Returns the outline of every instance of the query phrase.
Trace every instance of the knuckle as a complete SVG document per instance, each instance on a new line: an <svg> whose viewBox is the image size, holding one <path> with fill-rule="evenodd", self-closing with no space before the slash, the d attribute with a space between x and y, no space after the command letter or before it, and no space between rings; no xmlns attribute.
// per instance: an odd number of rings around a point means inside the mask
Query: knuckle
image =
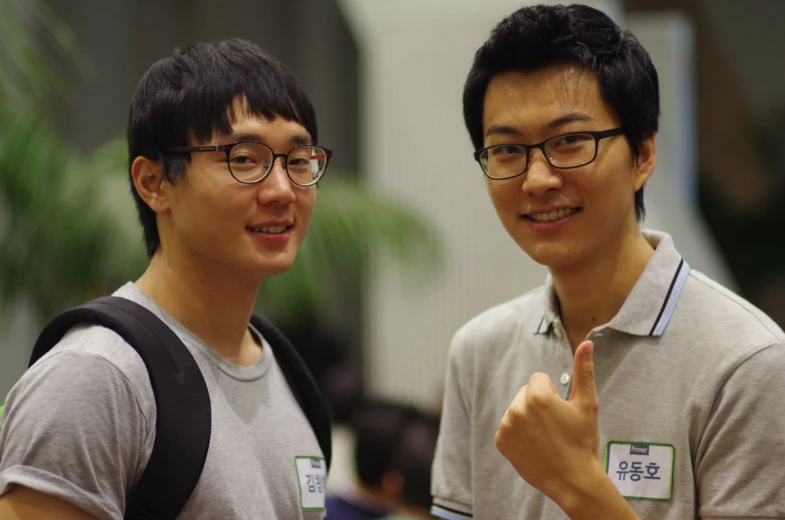
<svg viewBox="0 0 785 520"><path fill-rule="evenodd" d="M535 409L539 409L545 407L547 400L547 396L543 395L543 393L538 391L539 392L530 392L528 397L527 404L530 408Z"/></svg>
<svg viewBox="0 0 785 520"><path fill-rule="evenodd" d="M532 385L527 393L526 403L527 407L535 409L544 407L548 404L552 396L551 391L547 383Z"/></svg>
<svg viewBox="0 0 785 520"><path fill-rule="evenodd" d="M503 418L500 426L507 429L512 428L514 424L518 423L524 415L525 411L522 407L514 403L507 410Z"/></svg>
<svg viewBox="0 0 785 520"><path fill-rule="evenodd" d="M501 429L496 432L494 440L496 448L501 452L504 446L504 437Z"/></svg>

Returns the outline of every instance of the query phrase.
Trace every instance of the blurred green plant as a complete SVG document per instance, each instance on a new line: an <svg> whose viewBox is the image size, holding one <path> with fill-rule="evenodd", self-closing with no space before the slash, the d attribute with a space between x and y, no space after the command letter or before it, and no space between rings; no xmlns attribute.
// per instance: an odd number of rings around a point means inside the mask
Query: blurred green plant
<svg viewBox="0 0 785 520"><path fill-rule="evenodd" d="M88 155L80 154L57 133L50 101L68 92L57 63L72 63L84 72L89 64L79 50L72 30L41 0L0 0L0 33L4 44L0 48L0 311L23 299L29 302L42 322L60 310L89 298L105 294L141 274L147 262L127 179L127 153L124 139L112 140ZM312 227L292 269L265 282L261 296L282 320L293 319L297 314L318 312L319 307L334 297L339 280L359 280L378 253L388 254L406 274L433 275L443 259L440 242L433 228L407 206L351 181L331 170L320 185Z"/></svg>

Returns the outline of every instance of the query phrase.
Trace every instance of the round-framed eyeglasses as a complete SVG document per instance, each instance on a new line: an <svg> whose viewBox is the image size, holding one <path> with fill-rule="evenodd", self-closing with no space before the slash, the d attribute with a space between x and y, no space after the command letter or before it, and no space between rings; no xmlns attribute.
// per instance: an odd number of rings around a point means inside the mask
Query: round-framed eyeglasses
<svg viewBox="0 0 785 520"><path fill-rule="evenodd" d="M487 177L494 180L501 180L513 178L524 174L528 168L531 151L539 148L551 166L560 169L568 169L581 167L591 163L596 159L600 140L625 133L624 129L619 127L603 131L572 132L558 135L536 144L500 144L484 148L474 153L474 157L478 162Z"/></svg>
<svg viewBox="0 0 785 520"><path fill-rule="evenodd" d="M284 168L291 182L296 185L304 187L311 186L317 183L323 175L333 152L321 146L311 145L302 145L294 148L285 154L277 154L268 146L263 143L254 141L244 141L224 145L168 147L163 151L169 153L187 153L220 151L225 152L227 165L230 173L234 179L243 184L255 184L263 181L272 169L276 158L282 158Z"/></svg>

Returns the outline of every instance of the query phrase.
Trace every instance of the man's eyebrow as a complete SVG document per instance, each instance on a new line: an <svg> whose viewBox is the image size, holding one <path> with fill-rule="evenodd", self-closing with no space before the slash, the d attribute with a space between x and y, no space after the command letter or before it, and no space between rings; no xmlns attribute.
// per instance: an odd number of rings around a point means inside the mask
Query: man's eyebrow
<svg viewBox="0 0 785 520"><path fill-rule="evenodd" d="M239 133L235 134L231 134L228 138L233 142L265 142L265 141L262 135L251 133ZM312 144L312 140L308 134L295 134L288 139L290 143L296 146Z"/></svg>
<svg viewBox="0 0 785 520"><path fill-rule="evenodd" d="M233 133L228 136L228 139L232 142L250 142L252 141L257 142L261 142L262 140L260 135L252 133Z"/></svg>
<svg viewBox="0 0 785 520"><path fill-rule="evenodd" d="M572 122L585 121L594 121L594 119L587 114L578 112L573 112L564 115L551 121L547 124L547 128L554 129L565 125Z"/></svg>
<svg viewBox="0 0 785 520"><path fill-rule="evenodd" d="M291 137L290 140L291 143L297 145L308 145L313 144L312 140L310 136L306 134L298 134Z"/></svg>
<svg viewBox="0 0 785 520"><path fill-rule="evenodd" d="M520 135L519 131L512 127L501 125L491 125L486 132L486 137L493 135Z"/></svg>
<svg viewBox="0 0 785 520"><path fill-rule="evenodd" d="M594 121L592 117L587 114L578 112L572 112L559 117L547 123L545 127L549 129L556 129L569 123L573 122ZM495 124L490 126L486 132L486 137L493 135L507 135L520 136L522 133L513 127L502 125L497 125Z"/></svg>

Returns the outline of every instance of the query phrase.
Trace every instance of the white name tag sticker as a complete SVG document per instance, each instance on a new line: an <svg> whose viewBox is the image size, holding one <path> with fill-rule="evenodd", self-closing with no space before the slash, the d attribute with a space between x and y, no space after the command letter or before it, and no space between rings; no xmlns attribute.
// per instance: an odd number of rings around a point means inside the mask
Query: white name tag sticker
<svg viewBox="0 0 785 520"><path fill-rule="evenodd" d="M325 459L320 457L300 456L296 456L295 461L296 469L300 492L301 509L306 511L313 510L324 510L325 504L326 464Z"/></svg>
<svg viewBox="0 0 785 520"><path fill-rule="evenodd" d="M640 500L669 501L672 497L675 453L673 445L645 443L610 441L607 446L606 455L606 471L619 492L627 499Z"/></svg>

